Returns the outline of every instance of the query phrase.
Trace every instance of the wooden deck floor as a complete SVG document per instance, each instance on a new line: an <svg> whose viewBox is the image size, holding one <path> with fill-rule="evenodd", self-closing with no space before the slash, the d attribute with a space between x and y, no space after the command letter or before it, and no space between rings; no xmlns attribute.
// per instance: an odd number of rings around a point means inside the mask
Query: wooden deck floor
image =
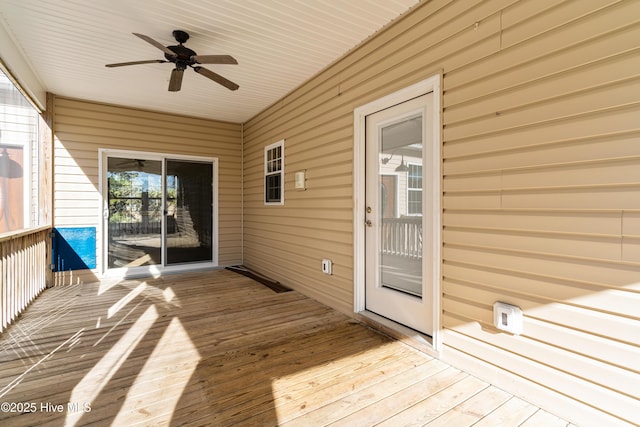
<svg viewBox="0 0 640 427"><path fill-rule="evenodd" d="M370 329L296 292L276 293L246 277L223 269L151 279L63 287L46 290L0 339L0 417L0 425L22 426L45 425L103 425L320 426L391 426L414 425L443 426L564 426L568 423L494 387Z"/></svg>

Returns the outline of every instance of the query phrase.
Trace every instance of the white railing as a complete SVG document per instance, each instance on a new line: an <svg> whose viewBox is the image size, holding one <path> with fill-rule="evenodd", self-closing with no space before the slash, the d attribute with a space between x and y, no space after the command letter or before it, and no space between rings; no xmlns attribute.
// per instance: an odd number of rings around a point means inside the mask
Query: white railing
<svg viewBox="0 0 640 427"><path fill-rule="evenodd" d="M405 217L401 218L386 218L382 219L381 236L382 253L385 255L391 255L405 257L412 259L420 259L422 256L422 217Z"/></svg>
<svg viewBox="0 0 640 427"><path fill-rule="evenodd" d="M50 280L50 272L49 268L51 256L51 249L50 226L29 230L21 232L0 234L0 332L4 331L27 306L37 296L45 289Z"/></svg>

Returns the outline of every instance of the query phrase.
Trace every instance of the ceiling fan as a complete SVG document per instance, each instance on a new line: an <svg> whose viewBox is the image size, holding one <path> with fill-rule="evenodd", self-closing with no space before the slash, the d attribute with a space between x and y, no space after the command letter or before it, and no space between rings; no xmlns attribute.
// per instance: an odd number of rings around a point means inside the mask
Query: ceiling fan
<svg viewBox="0 0 640 427"><path fill-rule="evenodd" d="M181 87L184 70L190 67L196 72L220 84L233 91L237 90L240 87L235 83L214 72L199 65L200 64L237 64L237 62L231 55L198 55L192 50L183 45L189 38L189 34L181 30L173 30L173 36L179 44L174 46L165 46L148 36L137 33L133 34L164 52L165 60L147 60L110 64L106 64L106 67L114 67L153 63L165 63L170 62L176 64L171 73L168 90L171 91L179 91Z"/></svg>

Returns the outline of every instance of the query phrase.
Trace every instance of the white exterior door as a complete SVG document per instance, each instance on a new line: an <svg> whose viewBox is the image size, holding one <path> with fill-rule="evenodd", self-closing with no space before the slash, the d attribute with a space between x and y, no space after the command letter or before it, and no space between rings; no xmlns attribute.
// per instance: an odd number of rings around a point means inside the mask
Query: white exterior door
<svg viewBox="0 0 640 427"><path fill-rule="evenodd" d="M433 297L434 265L440 261L435 259L434 244L440 237L433 235L438 214L438 177L433 166L439 159L434 159L433 122L433 94L429 93L365 116L365 221L362 225L365 229L365 306L367 310L429 335L433 335Z"/></svg>

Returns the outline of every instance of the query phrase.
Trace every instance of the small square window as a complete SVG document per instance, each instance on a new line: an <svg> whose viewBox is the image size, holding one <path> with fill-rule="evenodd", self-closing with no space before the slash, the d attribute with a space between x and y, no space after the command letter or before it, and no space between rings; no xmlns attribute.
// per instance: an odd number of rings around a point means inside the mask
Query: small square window
<svg viewBox="0 0 640 427"><path fill-rule="evenodd" d="M265 181L264 200L266 205L280 205L284 204L284 139L266 147L264 156L265 166L264 165Z"/></svg>

